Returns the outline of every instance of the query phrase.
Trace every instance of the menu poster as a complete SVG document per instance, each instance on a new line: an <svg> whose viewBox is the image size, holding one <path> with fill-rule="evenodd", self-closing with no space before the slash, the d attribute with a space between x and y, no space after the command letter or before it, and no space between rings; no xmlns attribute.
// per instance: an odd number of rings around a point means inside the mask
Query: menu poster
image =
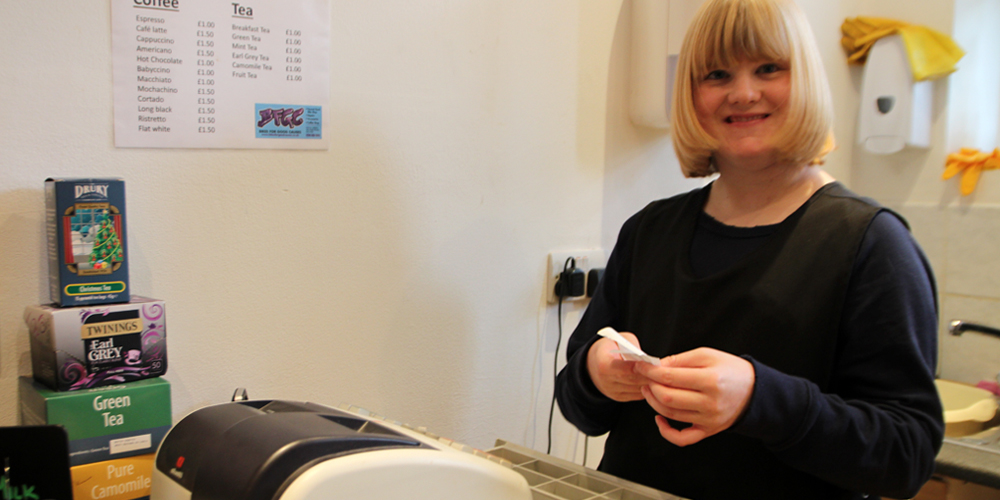
<svg viewBox="0 0 1000 500"><path fill-rule="evenodd" d="M129 148L329 149L329 120L330 0L251 0L251 4L225 0L112 0L112 49L114 76L115 146Z"/></svg>

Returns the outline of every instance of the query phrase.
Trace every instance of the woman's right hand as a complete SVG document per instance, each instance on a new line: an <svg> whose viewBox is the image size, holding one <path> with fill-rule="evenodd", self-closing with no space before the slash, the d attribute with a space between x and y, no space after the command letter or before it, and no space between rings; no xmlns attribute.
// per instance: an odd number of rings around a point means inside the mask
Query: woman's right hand
<svg viewBox="0 0 1000 500"><path fill-rule="evenodd" d="M644 396L641 392L641 387L650 383L649 379L635 372L633 367L636 362L624 360L621 355L613 352L619 349L618 343L610 339L602 337L593 344L588 351L587 368L592 381L600 392L614 401L625 402L643 400ZM638 339L631 333L623 332L620 334L639 347Z"/></svg>

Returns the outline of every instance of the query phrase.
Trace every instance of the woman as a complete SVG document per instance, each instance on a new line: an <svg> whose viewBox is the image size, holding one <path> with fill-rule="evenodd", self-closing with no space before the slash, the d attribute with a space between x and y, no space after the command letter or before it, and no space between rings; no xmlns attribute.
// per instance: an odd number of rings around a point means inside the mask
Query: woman
<svg viewBox="0 0 1000 500"><path fill-rule="evenodd" d="M557 379L557 398L566 418L589 436L610 432L600 470L688 498L859 498L883 495L908 499L930 477L943 434L942 411L932 378L936 357L936 301L932 270L899 216L850 192L816 165L831 147L832 104L823 69L807 21L791 0L709 0L700 10L687 33L679 60L672 115L675 149L686 176L719 176L704 188L650 204L624 224L599 289L567 345L568 363ZM622 360L614 342L595 335L605 325L617 329L651 355L663 358L660 365Z"/></svg>

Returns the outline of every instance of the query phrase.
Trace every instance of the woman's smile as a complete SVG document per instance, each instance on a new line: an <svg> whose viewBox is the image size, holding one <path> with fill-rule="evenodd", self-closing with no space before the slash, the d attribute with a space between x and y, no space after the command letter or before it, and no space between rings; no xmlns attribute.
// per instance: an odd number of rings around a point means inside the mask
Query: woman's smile
<svg viewBox="0 0 1000 500"><path fill-rule="evenodd" d="M739 124L755 122L763 120L769 117L771 114L756 114L752 115L733 115L726 118L725 121L732 124Z"/></svg>

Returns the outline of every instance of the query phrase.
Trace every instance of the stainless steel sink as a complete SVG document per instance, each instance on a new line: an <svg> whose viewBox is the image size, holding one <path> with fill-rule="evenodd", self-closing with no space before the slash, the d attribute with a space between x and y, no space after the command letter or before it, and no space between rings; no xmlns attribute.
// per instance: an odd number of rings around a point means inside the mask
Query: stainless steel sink
<svg viewBox="0 0 1000 500"><path fill-rule="evenodd" d="M966 436L958 437L946 437L944 440L949 443L1000 455L1000 427L994 427L978 433Z"/></svg>

